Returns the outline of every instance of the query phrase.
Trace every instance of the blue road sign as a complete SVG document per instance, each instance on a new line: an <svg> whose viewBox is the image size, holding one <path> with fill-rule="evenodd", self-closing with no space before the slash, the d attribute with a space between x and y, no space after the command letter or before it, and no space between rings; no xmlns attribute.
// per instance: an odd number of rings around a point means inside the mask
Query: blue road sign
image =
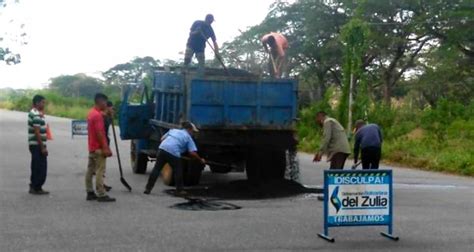
<svg viewBox="0 0 474 252"><path fill-rule="evenodd" d="M382 233L383 236L395 240L399 238L392 235L393 213L392 170L364 170L360 171L326 170L324 173L324 233L318 235L323 239L334 242L333 238L329 237L328 231L329 227L354 226L388 226L388 233Z"/></svg>

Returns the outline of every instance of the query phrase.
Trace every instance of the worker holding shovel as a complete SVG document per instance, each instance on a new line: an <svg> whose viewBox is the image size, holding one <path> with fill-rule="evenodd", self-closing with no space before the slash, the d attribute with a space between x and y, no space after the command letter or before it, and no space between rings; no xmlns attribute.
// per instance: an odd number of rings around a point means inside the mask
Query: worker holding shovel
<svg viewBox="0 0 474 252"><path fill-rule="evenodd" d="M270 58L269 63L269 71L272 77L277 78L281 78L285 62L286 50L289 48L287 38L280 33L272 32L260 38L265 50L269 55Z"/></svg>
<svg viewBox="0 0 474 252"><path fill-rule="evenodd" d="M205 50L207 39L211 38L213 42L213 49L217 57L219 57L218 49L218 45L216 41L216 37L213 29L211 25L214 21L214 17L211 13L205 16L205 20L198 20L194 22L190 30L190 32L186 47L184 63L185 68L187 68L191 62L193 56L196 55L197 60L199 65L199 70L201 73L204 71L205 61Z"/></svg>
<svg viewBox="0 0 474 252"><path fill-rule="evenodd" d="M183 177L182 157L181 156L182 153L188 153L190 157L206 165L206 161L197 154L197 148L192 136L195 132L199 132L197 128L192 122L182 122L182 129L171 129L162 137L157 156L157 159L154 167L150 175L144 191L145 194L150 194L160 174L163 167L166 163L170 164L172 168L176 183L176 196L185 196Z"/></svg>

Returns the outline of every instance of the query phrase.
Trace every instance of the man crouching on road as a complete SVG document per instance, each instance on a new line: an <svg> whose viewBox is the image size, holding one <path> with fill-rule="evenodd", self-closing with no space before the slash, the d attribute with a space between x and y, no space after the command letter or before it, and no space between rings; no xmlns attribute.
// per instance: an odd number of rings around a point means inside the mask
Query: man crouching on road
<svg viewBox="0 0 474 252"><path fill-rule="evenodd" d="M88 128L88 143L89 155L87 172L85 177L85 181L87 193L87 200L96 200L100 202L112 202L116 199L107 196L104 186L104 180L106 158L112 156L112 154L107 141L102 112L107 109L107 105L108 97L103 94L99 93L95 95L95 106L90 111L87 118ZM97 196L94 191L92 179L94 172L96 175L96 182Z"/></svg>
<svg viewBox="0 0 474 252"><path fill-rule="evenodd" d="M193 158L200 161L201 163L205 164L205 160L197 154L197 148L192 137L193 133L199 131L194 124L190 122L182 122L182 129L171 129L162 137L157 156L157 161L149 177L149 179L144 192L146 194L150 194L153 187L162 170L163 166L167 163L172 167L176 183L176 196L184 196L186 193L183 188L184 187L183 176L183 169L182 165L181 154L187 152Z"/></svg>

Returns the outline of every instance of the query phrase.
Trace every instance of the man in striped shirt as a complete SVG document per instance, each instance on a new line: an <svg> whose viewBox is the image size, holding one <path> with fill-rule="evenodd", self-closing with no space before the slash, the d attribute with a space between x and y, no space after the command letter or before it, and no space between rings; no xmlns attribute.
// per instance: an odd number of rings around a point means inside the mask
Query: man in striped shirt
<svg viewBox="0 0 474 252"><path fill-rule="evenodd" d="M28 135L29 149L32 157L31 160L31 168L30 187L29 194L42 195L49 194L49 192L43 190L42 187L46 181L47 171L47 161L48 151L46 146L47 136L46 124L44 116L45 98L40 95L35 95L33 99L33 106L28 115Z"/></svg>

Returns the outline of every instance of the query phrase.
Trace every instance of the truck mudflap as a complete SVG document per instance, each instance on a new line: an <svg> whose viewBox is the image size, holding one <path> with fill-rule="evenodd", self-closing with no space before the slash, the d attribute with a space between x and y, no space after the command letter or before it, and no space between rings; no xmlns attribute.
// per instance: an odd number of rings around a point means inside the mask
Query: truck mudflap
<svg viewBox="0 0 474 252"><path fill-rule="evenodd" d="M129 89L125 92L120 109L119 118L120 134L121 140L140 139L145 139L149 137L152 132L152 129L148 121L153 118L153 106L148 94L146 86L141 96L140 103L134 104L129 103L129 97L131 90Z"/></svg>

